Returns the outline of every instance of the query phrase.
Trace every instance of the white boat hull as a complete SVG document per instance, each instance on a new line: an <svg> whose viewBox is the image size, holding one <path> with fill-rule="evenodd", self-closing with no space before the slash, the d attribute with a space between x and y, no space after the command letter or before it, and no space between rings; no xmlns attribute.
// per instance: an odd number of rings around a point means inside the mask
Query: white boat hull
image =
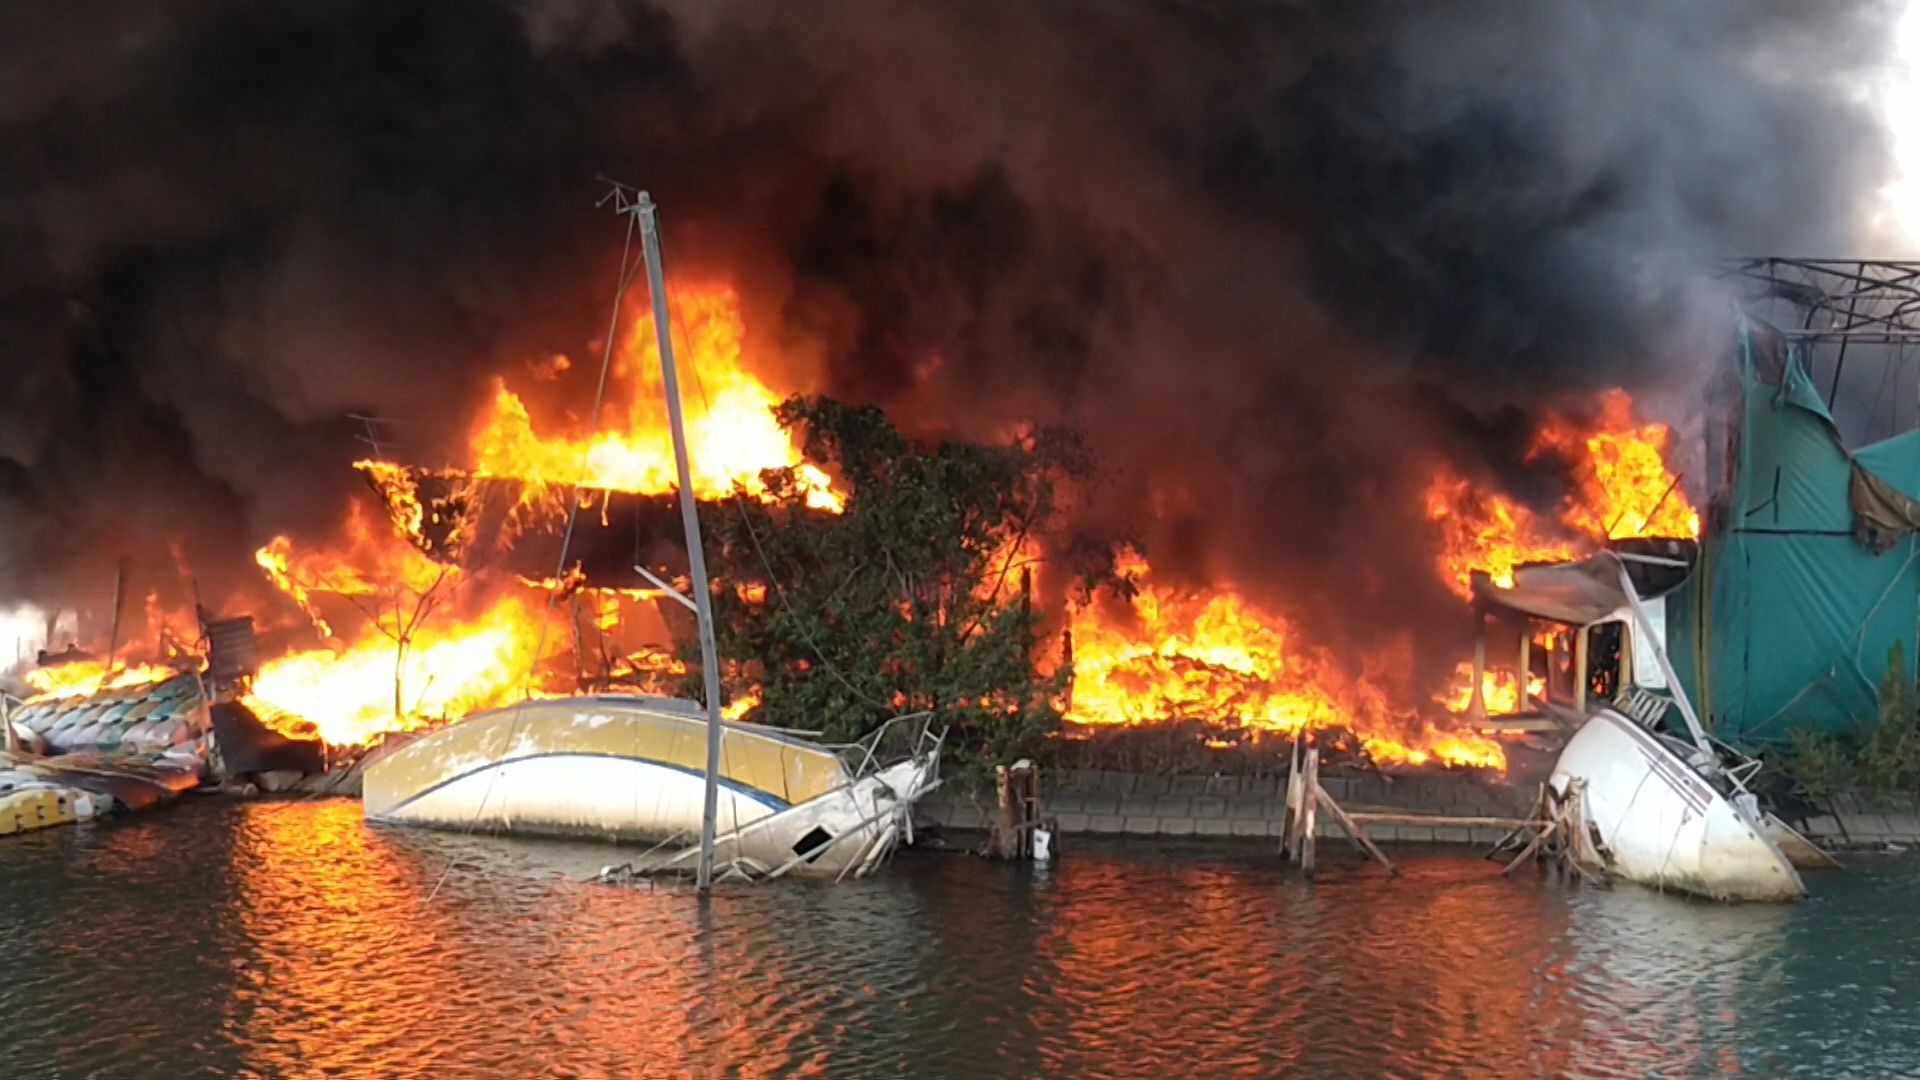
<svg viewBox="0 0 1920 1080"><path fill-rule="evenodd" d="M363 785L364 810L370 820L453 830L586 837L657 845L663 852L652 869L676 866L699 835L704 811L705 718L684 704L637 698L599 697L539 702L477 716L397 747L367 765ZM779 871L836 875L868 869L901 837L902 822L913 800L937 783L937 753L923 754L856 777L833 750L746 725L730 725L722 732L722 773L716 817L716 860L754 876Z"/></svg>
<svg viewBox="0 0 1920 1080"><path fill-rule="evenodd" d="M1685 892L1719 900L1790 901L1804 898L1806 891L1798 872L1765 832L1657 738L1619 713L1603 708L1587 719L1562 752L1549 783L1563 797L1573 779L1585 780L1585 818L1596 830L1603 850L1595 851L1585 837L1576 847L1586 861L1618 877L1659 889Z"/></svg>

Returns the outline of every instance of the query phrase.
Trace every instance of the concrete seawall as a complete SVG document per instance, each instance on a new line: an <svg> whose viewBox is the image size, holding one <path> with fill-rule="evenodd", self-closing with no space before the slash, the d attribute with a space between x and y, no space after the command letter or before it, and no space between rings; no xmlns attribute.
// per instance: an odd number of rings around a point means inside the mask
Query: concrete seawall
<svg viewBox="0 0 1920 1080"><path fill-rule="evenodd" d="M1056 821L1060 833L1177 837L1279 837L1284 815L1285 775L1168 776L1098 770L1062 769L1043 773L1042 794L1045 814ZM1533 804L1537 788L1464 772L1393 776L1374 773L1322 773L1322 785L1348 809L1442 814L1459 817L1517 817ZM1805 820L1803 832L1822 846L1838 850L1920 846L1920 805L1910 796L1839 795L1822 801L1822 811ZM987 829L993 805L993 790L953 780L920 803L916 817L944 828L967 831ZM1501 839L1503 829L1376 824L1367 832L1382 843L1448 843L1489 845ZM1323 814L1317 822L1317 835L1336 835L1338 828Z"/></svg>

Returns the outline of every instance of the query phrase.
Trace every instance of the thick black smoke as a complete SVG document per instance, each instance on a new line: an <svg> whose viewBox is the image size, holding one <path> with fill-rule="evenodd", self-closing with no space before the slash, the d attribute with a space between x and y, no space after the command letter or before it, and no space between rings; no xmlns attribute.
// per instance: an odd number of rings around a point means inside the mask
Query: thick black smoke
<svg viewBox="0 0 1920 1080"><path fill-rule="evenodd" d="M1302 611L1327 641L1369 637L1444 604L1421 533L1419 494L1438 458L1511 483L1537 409L1605 385L1684 392L1724 354L1725 310L1700 264L1742 251L1852 251L1885 166L1881 135L1856 91L1879 63L1893 15L1882 6L1698 2L1376 4L739 2L291 3L233 2L13 4L0 9L0 595L73 603L124 553L159 563L175 536L208 590L248 579L248 551L272 532L317 530L338 519L367 413L423 461L449 453L491 373L531 355L585 349L603 320L619 232L594 202L601 172L650 186L666 211L675 272L739 282L761 339L824 365L826 391L879 403L920 432L999 433L1023 418L1079 425L1108 469L1088 526L1138 531L1167 571L1258 586Z"/></svg>

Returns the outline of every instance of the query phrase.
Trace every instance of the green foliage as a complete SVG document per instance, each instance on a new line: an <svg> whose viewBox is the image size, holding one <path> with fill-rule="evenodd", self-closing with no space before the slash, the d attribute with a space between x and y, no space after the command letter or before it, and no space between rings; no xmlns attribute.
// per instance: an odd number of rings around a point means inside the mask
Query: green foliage
<svg viewBox="0 0 1920 1080"><path fill-rule="evenodd" d="M837 474L848 493L843 514L811 509L792 469L765 472L770 499L738 497L702 512L713 575L724 584L715 594L716 627L727 697L758 693L754 718L773 725L822 731L832 741L850 740L895 714L932 710L951 728L950 746L983 762L1039 755L1060 723L1057 707L1067 673L1044 678L1034 670L1035 619L1023 597L1026 543L1042 535L1056 516L1058 482L1088 469L1078 442L1054 432L998 446L950 442L927 448L914 447L878 411L821 398L793 397L775 411L784 426L802 431L805 457ZM698 656L692 642L684 642L682 655Z"/></svg>
<svg viewBox="0 0 1920 1080"><path fill-rule="evenodd" d="M1828 732L1801 730L1792 732L1784 768L1804 793L1818 797L1851 790L1886 792L1920 790L1920 691L1908 674L1903 644L1897 640L1890 649L1888 663L1878 689L1879 710L1874 722L1855 738Z"/></svg>
<svg viewBox="0 0 1920 1080"><path fill-rule="evenodd" d="M1803 794L1817 798L1857 789L1860 785L1860 770L1855 747L1848 740L1830 732L1804 729L1791 732L1785 758L1781 763L1782 770L1792 779Z"/></svg>
<svg viewBox="0 0 1920 1080"><path fill-rule="evenodd" d="M1888 666L1879 687L1879 720L1867 733L1861 749L1860 762L1866 787L1873 790L1898 790L1916 786L1920 779L1920 739L1916 739L1916 723L1920 721L1920 710L1913 682L1907 674L1903 644L1896 640L1889 650Z"/></svg>

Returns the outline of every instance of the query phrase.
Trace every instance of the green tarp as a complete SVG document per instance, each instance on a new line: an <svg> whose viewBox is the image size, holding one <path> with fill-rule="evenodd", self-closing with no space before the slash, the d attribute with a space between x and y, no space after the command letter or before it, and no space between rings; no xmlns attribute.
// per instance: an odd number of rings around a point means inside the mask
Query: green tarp
<svg viewBox="0 0 1920 1080"><path fill-rule="evenodd" d="M1747 749L1783 741L1794 728L1853 731L1875 718L1877 689L1893 642L1904 641L1910 669L1920 608L1920 543L1913 529L1920 520L1920 434L1910 433L1850 452L1842 447L1829 414L1800 357L1767 328L1743 322L1737 359L1741 394L1734 480L1703 541L1699 568L1684 588L1669 598L1669 653L1717 738Z"/></svg>

